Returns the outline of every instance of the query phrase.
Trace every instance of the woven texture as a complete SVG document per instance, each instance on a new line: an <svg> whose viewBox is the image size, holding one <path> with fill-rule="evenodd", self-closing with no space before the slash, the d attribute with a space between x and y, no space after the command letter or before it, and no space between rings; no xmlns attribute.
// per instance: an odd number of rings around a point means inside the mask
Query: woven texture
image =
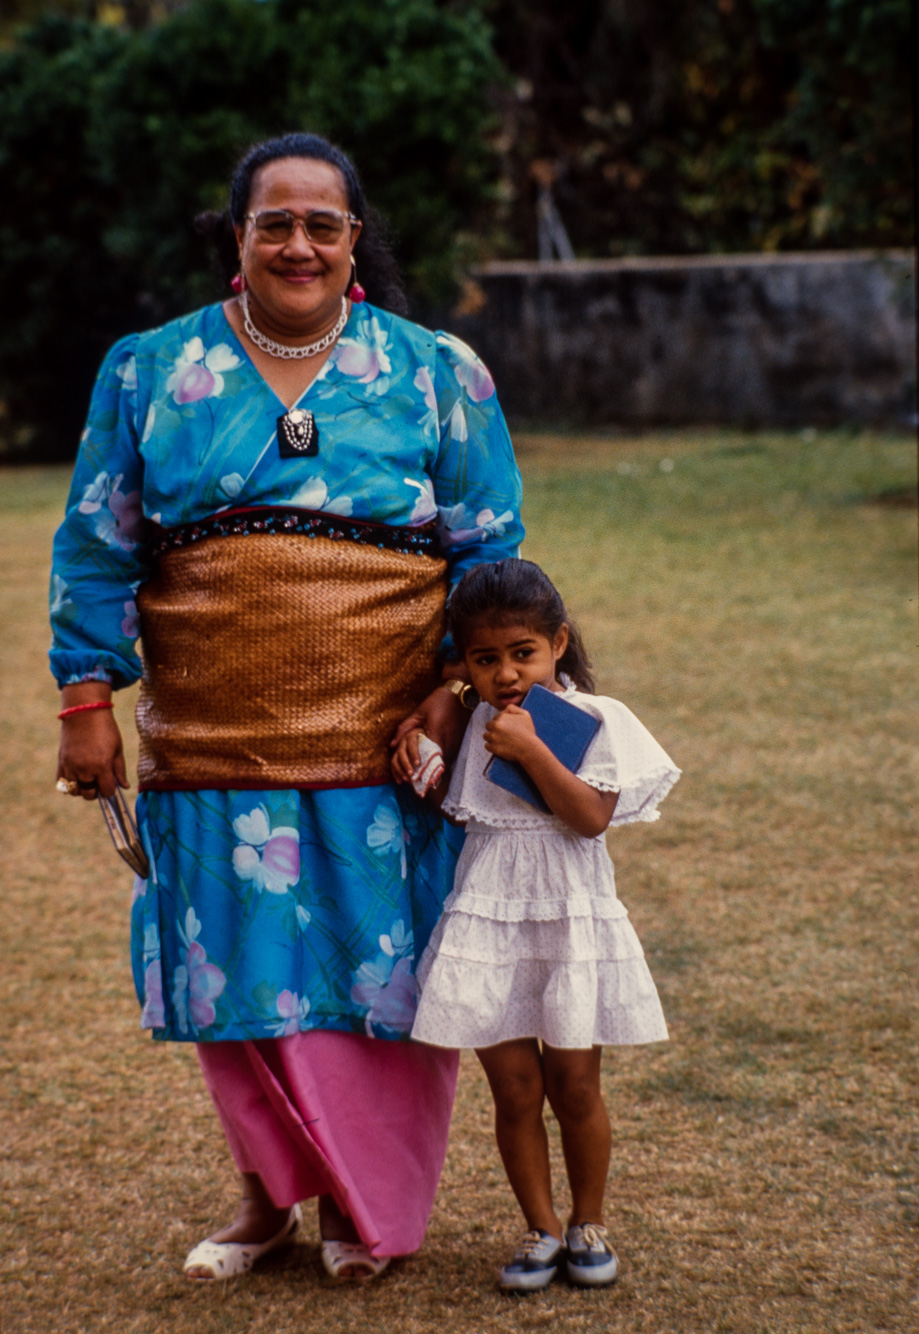
<svg viewBox="0 0 919 1334"><path fill-rule="evenodd" d="M138 590L144 669L136 717L140 738L139 781L143 789L335 787L386 782L389 777L389 741L398 723L436 683L435 655L444 630L445 561L320 537L265 534L219 538L163 553L153 578Z"/></svg>

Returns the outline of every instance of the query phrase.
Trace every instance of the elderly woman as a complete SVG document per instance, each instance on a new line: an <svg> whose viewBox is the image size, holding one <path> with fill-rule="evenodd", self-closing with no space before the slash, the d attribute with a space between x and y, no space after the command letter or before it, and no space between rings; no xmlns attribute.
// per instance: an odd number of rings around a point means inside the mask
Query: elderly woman
<svg viewBox="0 0 919 1334"><path fill-rule="evenodd" d="M240 1273L295 1231L301 1200L318 1195L323 1263L334 1277L371 1278L423 1240L445 1151L457 1056L408 1042L416 1000L414 969L450 888L459 835L388 773L388 743L397 724L417 698L428 733L447 742L463 716L462 683L437 667L446 592L469 565L514 554L520 539L518 472L489 374L468 348L447 334L429 332L363 296L400 308L402 298L351 162L322 138L294 133L250 149L232 183L229 216L238 259L237 296L116 344L100 371L54 560L52 668L63 691L59 787L86 799L128 784L110 693L141 678L138 823L151 872L134 887L131 954L143 1025L159 1040L193 1042L243 1184L237 1218L193 1249L184 1266L190 1278L217 1280Z"/></svg>

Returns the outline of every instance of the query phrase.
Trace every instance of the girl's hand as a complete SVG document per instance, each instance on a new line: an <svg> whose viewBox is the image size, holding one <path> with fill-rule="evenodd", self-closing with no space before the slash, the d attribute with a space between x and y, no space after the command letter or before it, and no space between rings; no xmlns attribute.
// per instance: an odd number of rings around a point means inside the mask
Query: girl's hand
<svg viewBox="0 0 919 1334"><path fill-rule="evenodd" d="M485 726L484 743L487 750L500 758L525 764L526 760L533 757L537 748L544 748L536 734L532 718L529 712L516 705L508 705Z"/></svg>
<svg viewBox="0 0 919 1334"><path fill-rule="evenodd" d="M98 794L111 798L117 786L129 788L120 731L110 709L95 709L72 714L61 720L61 737L56 778L76 782L80 790L73 794L93 801ZM83 703L110 699L111 689L103 683L89 682L63 688L61 699L64 708Z"/></svg>
<svg viewBox="0 0 919 1334"><path fill-rule="evenodd" d="M510 705L492 719L485 729L485 746L494 755L520 764L539 789L545 801L555 815L577 833L585 837L596 837L606 829L612 818L618 798L618 793L597 791L565 767L538 737L530 714L518 706Z"/></svg>
<svg viewBox="0 0 919 1334"><path fill-rule="evenodd" d="M417 742L419 733L423 732L440 746L447 761L455 756L462 741L470 715L454 694L439 686L424 700L412 714L401 723L390 745L395 750L390 763L396 783L410 781L420 762Z"/></svg>

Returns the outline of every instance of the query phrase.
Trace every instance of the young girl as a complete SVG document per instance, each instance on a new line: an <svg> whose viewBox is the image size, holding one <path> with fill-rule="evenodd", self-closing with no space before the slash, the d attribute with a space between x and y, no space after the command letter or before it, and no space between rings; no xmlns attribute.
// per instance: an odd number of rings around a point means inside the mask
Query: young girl
<svg viewBox="0 0 919 1334"><path fill-rule="evenodd" d="M480 701L470 721L442 809L467 828L455 885L417 970L422 991L412 1037L440 1047L475 1047L494 1094L498 1147L529 1232L498 1278L502 1289L525 1292L548 1286L563 1262L571 1283L604 1286L617 1278L618 1263L603 1223L603 1201L610 1151L610 1125L599 1087L602 1044L639 1044L667 1039L665 1019L638 939L618 898L604 836L607 826L658 819L657 807L681 773L625 704L594 694L589 661L557 591L542 571L529 561L511 559L467 571L453 595L449 615L453 637ZM537 737L529 713L519 706L534 683L550 689L602 722L577 776L563 766ZM553 1207L544 1107L546 1099L557 1117L573 1200L567 1233ZM490 782L482 773L492 754L521 764L553 812L548 814Z"/></svg>

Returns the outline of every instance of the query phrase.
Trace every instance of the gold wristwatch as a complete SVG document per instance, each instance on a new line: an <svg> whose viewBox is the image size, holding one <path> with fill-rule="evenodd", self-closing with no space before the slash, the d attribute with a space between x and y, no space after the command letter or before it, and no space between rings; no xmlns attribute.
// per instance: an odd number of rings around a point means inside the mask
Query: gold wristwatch
<svg viewBox="0 0 919 1334"><path fill-rule="evenodd" d="M470 711L474 710L480 701L478 693L472 685L457 678L452 678L440 683L447 689L456 696L465 709Z"/></svg>

